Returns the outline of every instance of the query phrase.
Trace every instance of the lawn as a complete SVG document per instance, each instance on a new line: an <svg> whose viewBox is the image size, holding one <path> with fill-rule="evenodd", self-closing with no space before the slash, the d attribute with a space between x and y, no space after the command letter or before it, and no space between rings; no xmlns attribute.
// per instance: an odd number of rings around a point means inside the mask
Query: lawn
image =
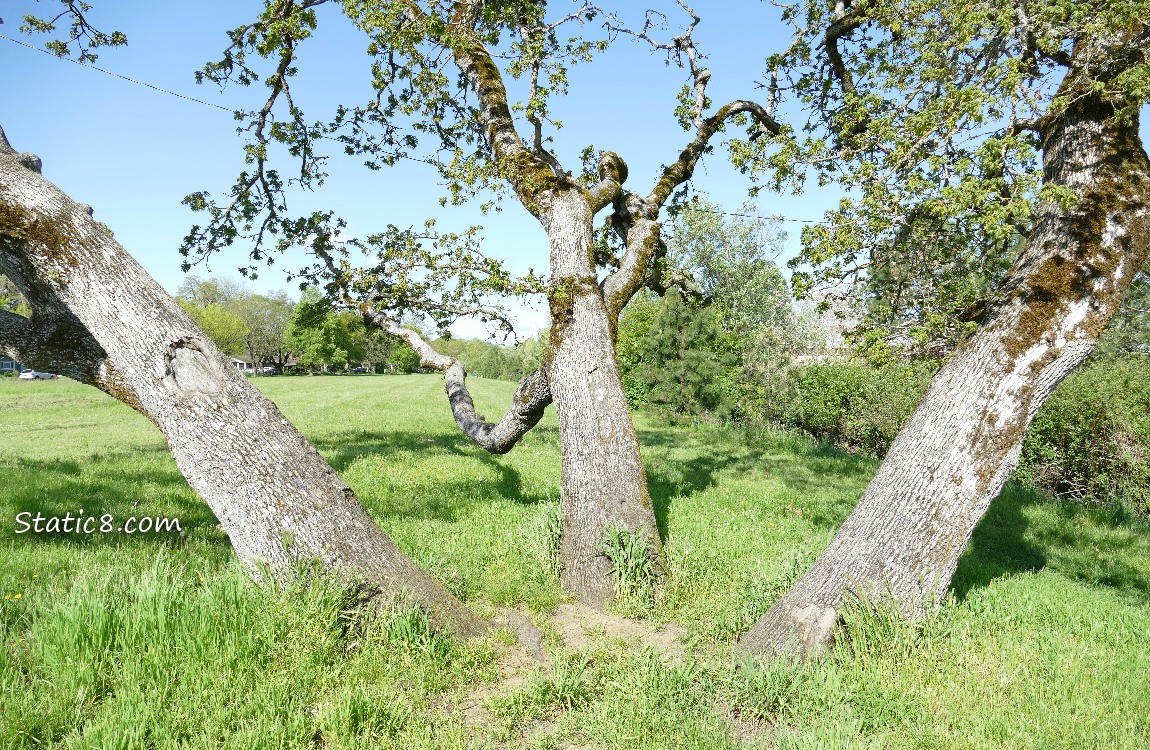
<svg viewBox="0 0 1150 750"><path fill-rule="evenodd" d="M263 378L256 381L352 486L372 515L401 548L479 612L499 618L516 608L544 631L539 649L523 651L507 629L466 644L428 630L417 613L400 608L367 621L347 609L345 591L326 581L279 590L246 579L212 515L182 481L159 433L146 419L98 392L67 380L0 383L0 748L187 748L745 748L1150 748L1150 525L1138 519L1046 499L1011 485L976 530L947 599L935 615L913 627L879 613L854 612L831 657L806 665L736 663L733 642L824 547L878 465L790 434L770 434L752 443L722 428L671 426L645 413L636 418L672 576L657 602L598 617L564 600L547 555L559 493L559 459L553 414L507 456L491 456L470 445L452 423L438 375ZM179 532L35 533L17 520L80 514L89 517L179 519ZM490 416L500 415L515 385L475 379L477 407Z"/></svg>

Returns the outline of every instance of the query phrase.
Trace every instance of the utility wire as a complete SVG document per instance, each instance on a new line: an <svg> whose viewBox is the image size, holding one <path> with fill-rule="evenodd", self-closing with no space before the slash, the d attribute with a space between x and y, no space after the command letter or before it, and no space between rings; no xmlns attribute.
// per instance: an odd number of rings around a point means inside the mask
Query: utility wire
<svg viewBox="0 0 1150 750"><path fill-rule="evenodd" d="M149 88L155 91L173 96L189 101L235 114L238 110L234 110L221 105L182 94L151 84L128 77L73 58L59 56L46 49L37 47L16 39L0 34L0 38L4 39L31 50L45 54L55 59L71 62L82 67L86 67L131 83Z"/></svg>
<svg viewBox="0 0 1150 750"><path fill-rule="evenodd" d="M788 222L801 223L820 224L825 222L825 220L796 219L777 216L766 217L752 214L733 212L729 212L693 207L681 206L676 208L677 211L683 211L699 213L703 213L752 219L770 222Z"/></svg>
<svg viewBox="0 0 1150 750"><path fill-rule="evenodd" d="M240 114L249 116L255 114L248 111L232 108L183 94L152 84L69 57L61 57L48 50L5 35L0 33L0 38L34 51L47 55L53 59L67 61L82 67L88 68L139 86L145 87L157 92L226 112L233 115ZM823 220L794 219L776 216L767 217L750 214L682 206L677 210L751 219L770 222L784 222L818 224ZM436 166L442 166L440 162L396 153L385 153L381 155L424 163ZM325 135L318 138L344 144L340 139Z"/></svg>
<svg viewBox="0 0 1150 750"><path fill-rule="evenodd" d="M157 92L173 96L177 98L227 112L233 115L253 116L257 113L244 110L230 108L211 102L189 96L142 81L72 58L59 56L46 49L40 48L22 41L0 34L0 38L31 50L39 52L58 60L62 60L109 75L136 85L145 87ZM436 166L442 166L439 162L392 152L383 152L381 156L404 159L420 162ZM347 145L339 139L322 134L319 138Z"/></svg>

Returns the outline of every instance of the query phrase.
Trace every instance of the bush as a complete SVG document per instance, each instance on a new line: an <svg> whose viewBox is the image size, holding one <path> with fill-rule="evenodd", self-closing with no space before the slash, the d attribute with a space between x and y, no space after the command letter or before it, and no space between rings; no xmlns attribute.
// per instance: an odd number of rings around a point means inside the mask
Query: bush
<svg viewBox="0 0 1150 750"><path fill-rule="evenodd" d="M1126 355L1089 363L1065 379L1038 412L1024 441L1018 477L1046 492L1092 502L1120 502L1143 514L1150 513L1150 359L1144 355Z"/></svg>
<svg viewBox="0 0 1150 750"><path fill-rule="evenodd" d="M834 443L851 451L883 456L923 395L935 370L935 363L896 363L878 367L861 362L839 361L794 367L772 388L765 402L766 417L771 421L806 431L818 439Z"/></svg>

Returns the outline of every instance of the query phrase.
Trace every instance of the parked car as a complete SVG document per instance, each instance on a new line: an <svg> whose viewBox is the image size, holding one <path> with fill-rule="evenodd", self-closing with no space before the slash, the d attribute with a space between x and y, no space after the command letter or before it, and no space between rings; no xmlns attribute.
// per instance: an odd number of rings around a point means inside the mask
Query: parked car
<svg viewBox="0 0 1150 750"><path fill-rule="evenodd" d="M37 371L30 369L24 369L19 374L18 379L26 380L45 379L56 379L60 376L50 373Z"/></svg>
<svg viewBox="0 0 1150 750"><path fill-rule="evenodd" d="M360 366L353 368L349 372L356 374L364 374L370 372L367 368Z"/></svg>
<svg viewBox="0 0 1150 750"><path fill-rule="evenodd" d="M267 375L276 375L281 373L276 367L272 366L266 366L261 369L261 373Z"/></svg>

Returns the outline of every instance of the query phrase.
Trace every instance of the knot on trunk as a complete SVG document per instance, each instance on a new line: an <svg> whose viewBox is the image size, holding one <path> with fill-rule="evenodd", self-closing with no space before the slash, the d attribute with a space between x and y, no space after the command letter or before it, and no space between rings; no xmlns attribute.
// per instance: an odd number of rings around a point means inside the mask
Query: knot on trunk
<svg viewBox="0 0 1150 750"><path fill-rule="evenodd" d="M164 383L171 392L189 392L203 394L219 392L225 382L220 364L205 349L197 339L190 337L185 337L173 342L170 346L165 359Z"/></svg>
<svg viewBox="0 0 1150 750"><path fill-rule="evenodd" d="M17 162L28 169L38 174L42 174L42 161L40 157L33 153L27 152L21 152L14 155Z"/></svg>

